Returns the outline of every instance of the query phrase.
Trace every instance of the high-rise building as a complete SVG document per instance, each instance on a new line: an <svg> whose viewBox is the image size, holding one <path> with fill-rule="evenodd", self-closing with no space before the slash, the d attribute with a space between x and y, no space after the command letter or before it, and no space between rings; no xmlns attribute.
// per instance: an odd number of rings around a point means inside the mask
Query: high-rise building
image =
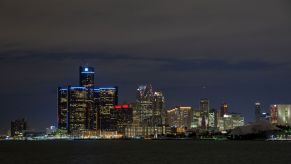
<svg viewBox="0 0 291 164"><path fill-rule="evenodd" d="M271 105L271 123L275 125L287 126L291 126L291 104L274 104L276 105Z"/></svg>
<svg viewBox="0 0 291 164"><path fill-rule="evenodd" d="M143 86L139 86L137 90L137 101L136 106L138 113L139 111L140 119L140 125L143 126L150 126L152 117L153 115L153 90L151 85L141 85Z"/></svg>
<svg viewBox="0 0 291 164"><path fill-rule="evenodd" d="M223 117L226 113L227 115L228 109L229 108L227 103L223 103L220 108L220 117Z"/></svg>
<svg viewBox="0 0 291 164"><path fill-rule="evenodd" d="M136 103L134 106L134 117L139 116L139 121L140 121L138 126L144 126L142 127L148 126L152 126L152 127L156 126L160 126L165 123L165 99L163 93L160 91L154 91L151 85L150 84L148 85L142 85L138 87L137 92L137 96ZM136 121L133 122L136 124ZM133 120L137 120L136 118Z"/></svg>
<svg viewBox="0 0 291 164"><path fill-rule="evenodd" d="M116 119L114 115L114 106L118 104L118 87L100 87L94 86L94 67L80 67L79 71L80 77L80 86L69 86L64 88L58 87L58 129L66 130L71 134L78 135L85 131L95 130L95 131L99 129L109 131L116 130Z"/></svg>
<svg viewBox="0 0 291 164"><path fill-rule="evenodd" d="M24 135L24 133L27 129L27 124L25 120L23 119L19 119L17 120L11 121L11 136L14 137L23 137Z"/></svg>
<svg viewBox="0 0 291 164"><path fill-rule="evenodd" d="M157 91L155 92L154 93L153 98L152 102L153 100L153 114L156 115L160 115L164 114L165 110L165 99L162 92L161 91Z"/></svg>
<svg viewBox="0 0 291 164"><path fill-rule="evenodd" d="M60 88L59 86L58 91L58 128L62 130L66 130L68 127L68 113L67 115L68 111L68 89L66 88Z"/></svg>
<svg viewBox="0 0 291 164"><path fill-rule="evenodd" d="M79 72L79 76L80 86L86 87L90 87L94 86L94 73L95 75L94 69L93 67L81 66L80 65Z"/></svg>
<svg viewBox="0 0 291 164"><path fill-rule="evenodd" d="M115 105L115 113L117 124L117 131L122 134L126 133L125 132L125 128L131 126L133 122L133 110L131 106L132 105L126 104L122 104L120 105Z"/></svg>
<svg viewBox="0 0 291 164"><path fill-rule="evenodd" d="M94 118L95 108L94 104L93 93L91 89L84 87L75 87L69 86L68 89L68 132L71 133L77 134L81 131L90 130L94 129Z"/></svg>
<svg viewBox="0 0 291 164"><path fill-rule="evenodd" d="M201 126L202 120L201 111L199 110L194 110L194 108L192 112L193 112L192 116L193 115L191 126L191 128L200 128Z"/></svg>
<svg viewBox="0 0 291 164"><path fill-rule="evenodd" d="M95 101L97 108L99 121L97 123L96 121L97 127L97 128L102 130L103 131L116 131L117 125L116 119L114 111L114 106L118 104L118 88L116 87L101 87L97 88L94 88L94 95Z"/></svg>
<svg viewBox="0 0 291 164"><path fill-rule="evenodd" d="M233 129L237 127L244 126L244 118L241 114L231 113L229 114L225 114L224 117L220 118L220 120L218 120L218 126L219 130L223 131L224 130L229 130Z"/></svg>
<svg viewBox="0 0 291 164"><path fill-rule="evenodd" d="M217 127L217 111L215 109L211 109L209 112L208 117L208 128L212 130L215 130Z"/></svg>
<svg viewBox="0 0 291 164"><path fill-rule="evenodd" d="M167 111L167 117L168 125L171 127L187 129L190 129L192 120L192 107L186 106L179 106L177 107L176 107Z"/></svg>
<svg viewBox="0 0 291 164"><path fill-rule="evenodd" d="M204 98L200 100L200 103L199 108L201 112L202 121L201 124L201 128L203 129L207 129L208 125L208 121L209 107L209 100L206 98Z"/></svg>
<svg viewBox="0 0 291 164"><path fill-rule="evenodd" d="M204 98L200 100L200 104L199 108L201 112L206 113L210 112L209 111L209 100L206 98Z"/></svg>
<svg viewBox="0 0 291 164"><path fill-rule="evenodd" d="M256 102L255 105L255 121L257 122L261 120L261 103L260 102Z"/></svg>

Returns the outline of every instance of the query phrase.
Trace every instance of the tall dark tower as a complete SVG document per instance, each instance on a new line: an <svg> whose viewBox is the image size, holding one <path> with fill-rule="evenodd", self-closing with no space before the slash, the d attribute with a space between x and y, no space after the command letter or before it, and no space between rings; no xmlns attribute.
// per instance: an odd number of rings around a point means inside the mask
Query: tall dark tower
<svg viewBox="0 0 291 164"><path fill-rule="evenodd" d="M200 104L199 108L201 112L206 113L208 114L209 112L209 100L207 98L203 98L200 100Z"/></svg>
<svg viewBox="0 0 291 164"><path fill-rule="evenodd" d="M256 122L260 120L261 118L261 103L260 102L256 102L255 105L255 120Z"/></svg>
<svg viewBox="0 0 291 164"><path fill-rule="evenodd" d="M220 117L223 117L226 113L227 115L228 109L228 104L227 103L223 103L220 108Z"/></svg>
<svg viewBox="0 0 291 164"><path fill-rule="evenodd" d="M208 125L208 121L209 109L209 100L206 98L202 98L200 101L200 103L199 108L202 115L202 120L201 124L203 125L201 125L203 129L207 129Z"/></svg>
<svg viewBox="0 0 291 164"><path fill-rule="evenodd" d="M80 66L79 70L80 86L87 87L93 87L94 85L94 73L95 75L94 69L93 67L81 66Z"/></svg>

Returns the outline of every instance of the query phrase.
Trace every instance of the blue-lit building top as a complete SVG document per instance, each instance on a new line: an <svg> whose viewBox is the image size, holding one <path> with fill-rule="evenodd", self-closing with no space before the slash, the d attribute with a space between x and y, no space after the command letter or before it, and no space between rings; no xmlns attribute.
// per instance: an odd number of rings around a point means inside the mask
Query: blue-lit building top
<svg viewBox="0 0 291 164"><path fill-rule="evenodd" d="M86 87L90 87L94 86L94 73L95 75L94 69L93 67L81 66L80 65L79 72L79 76L80 86Z"/></svg>
<svg viewBox="0 0 291 164"><path fill-rule="evenodd" d="M118 104L118 87L114 86L94 86L94 67L81 66L79 69L79 74L80 86L76 86L58 87L58 128L65 130L72 134L77 134L85 130L114 130L114 124L112 116L112 110L114 109L114 105Z"/></svg>

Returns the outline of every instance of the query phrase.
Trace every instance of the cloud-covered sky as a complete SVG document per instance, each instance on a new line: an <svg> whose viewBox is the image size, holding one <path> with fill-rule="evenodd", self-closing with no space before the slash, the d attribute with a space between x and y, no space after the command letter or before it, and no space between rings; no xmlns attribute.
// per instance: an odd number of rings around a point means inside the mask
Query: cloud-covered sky
<svg viewBox="0 0 291 164"><path fill-rule="evenodd" d="M72 0L52 0L48 1L30 0L23 1L17 0L0 0L0 59L1 89L0 96L1 102L0 131L5 132L9 127L10 120L22 117L27 118L31 128L40 129L56 123L56 87L71 84L78 84L78 66L86 64L94 66L96 71L96 84L101 85L118 85L120 89L120 101L133 102L137 85L151 82L155 88L163 90L167 99L168 108L176 104L197 106L201 97L209 97L212 108L218 108L223 101L230 103L231 111L243 113L250 122L253 118L254 102L258 100L262 102L266 111L271 103L290 103L291 77L291 2L287 0L182 0L149 0L145 1L127 0L88 0L84 1Z"/></svg>

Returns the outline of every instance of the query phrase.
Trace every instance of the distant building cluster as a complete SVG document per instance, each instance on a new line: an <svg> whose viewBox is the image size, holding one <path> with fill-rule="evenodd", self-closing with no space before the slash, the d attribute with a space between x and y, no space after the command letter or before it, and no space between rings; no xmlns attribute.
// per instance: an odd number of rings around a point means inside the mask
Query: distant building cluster
<svg viewBox="0 0 291 164"><path fill-rule="evenodd" d="M45 136L56 136L60 138L68 136L72 137L91 138L158 138L168 136L185 136L191 134L208 134L227 133L232 130L245 125L245 120L242 114L230 112L229 104L225 102L218 108L212 108L208 98L201 98L197 109L191 106L183 105L171 107L166 107L166 102L164 93L159 90L155 90L150 84L138 86L136 92L136 101L132 103L119 103L118 86L96 86L94 80L95 73L93 67L85 66L79 67L79 86L71 85L58 88L57 101L57 127L51 126L46 129ZM262 111L262 107L260 102L256 102L254 107L255 123L264 121L276 126L291 126L291 104L275 104L270 106L270 113ZM10 136L16 139L20 139L25 136L34 136L36 134L27 130L27 122L23 119L19 119L11 122Z"/></svg>
<svg viewBox="0 0 291 164"><path fill-rule="evenodd" d="M154 90L150 84L146 85L141 85L137 88L136 95L136 102L127 104L118 104L118 87L114 86L96 86L94 82L94 68L85 66L81 66L79 70L79 86L58 87L58 130L70 135L77 136L89 136L93 135L100 136L105 138L110 137L123 137L132 138L136 137L147 138L155 138L161 136L183 134L194 129L198 129L204 131L222 131L232 129L236 127L244 125L244 117L238 114L228 112L228 106L226 103L222 104L220 110L210 109L210 104L208 99L204 98L200 100L199 109L196 110L189 106L178 106L168 109L165 106L165 97L162 91Z"/></svg>

